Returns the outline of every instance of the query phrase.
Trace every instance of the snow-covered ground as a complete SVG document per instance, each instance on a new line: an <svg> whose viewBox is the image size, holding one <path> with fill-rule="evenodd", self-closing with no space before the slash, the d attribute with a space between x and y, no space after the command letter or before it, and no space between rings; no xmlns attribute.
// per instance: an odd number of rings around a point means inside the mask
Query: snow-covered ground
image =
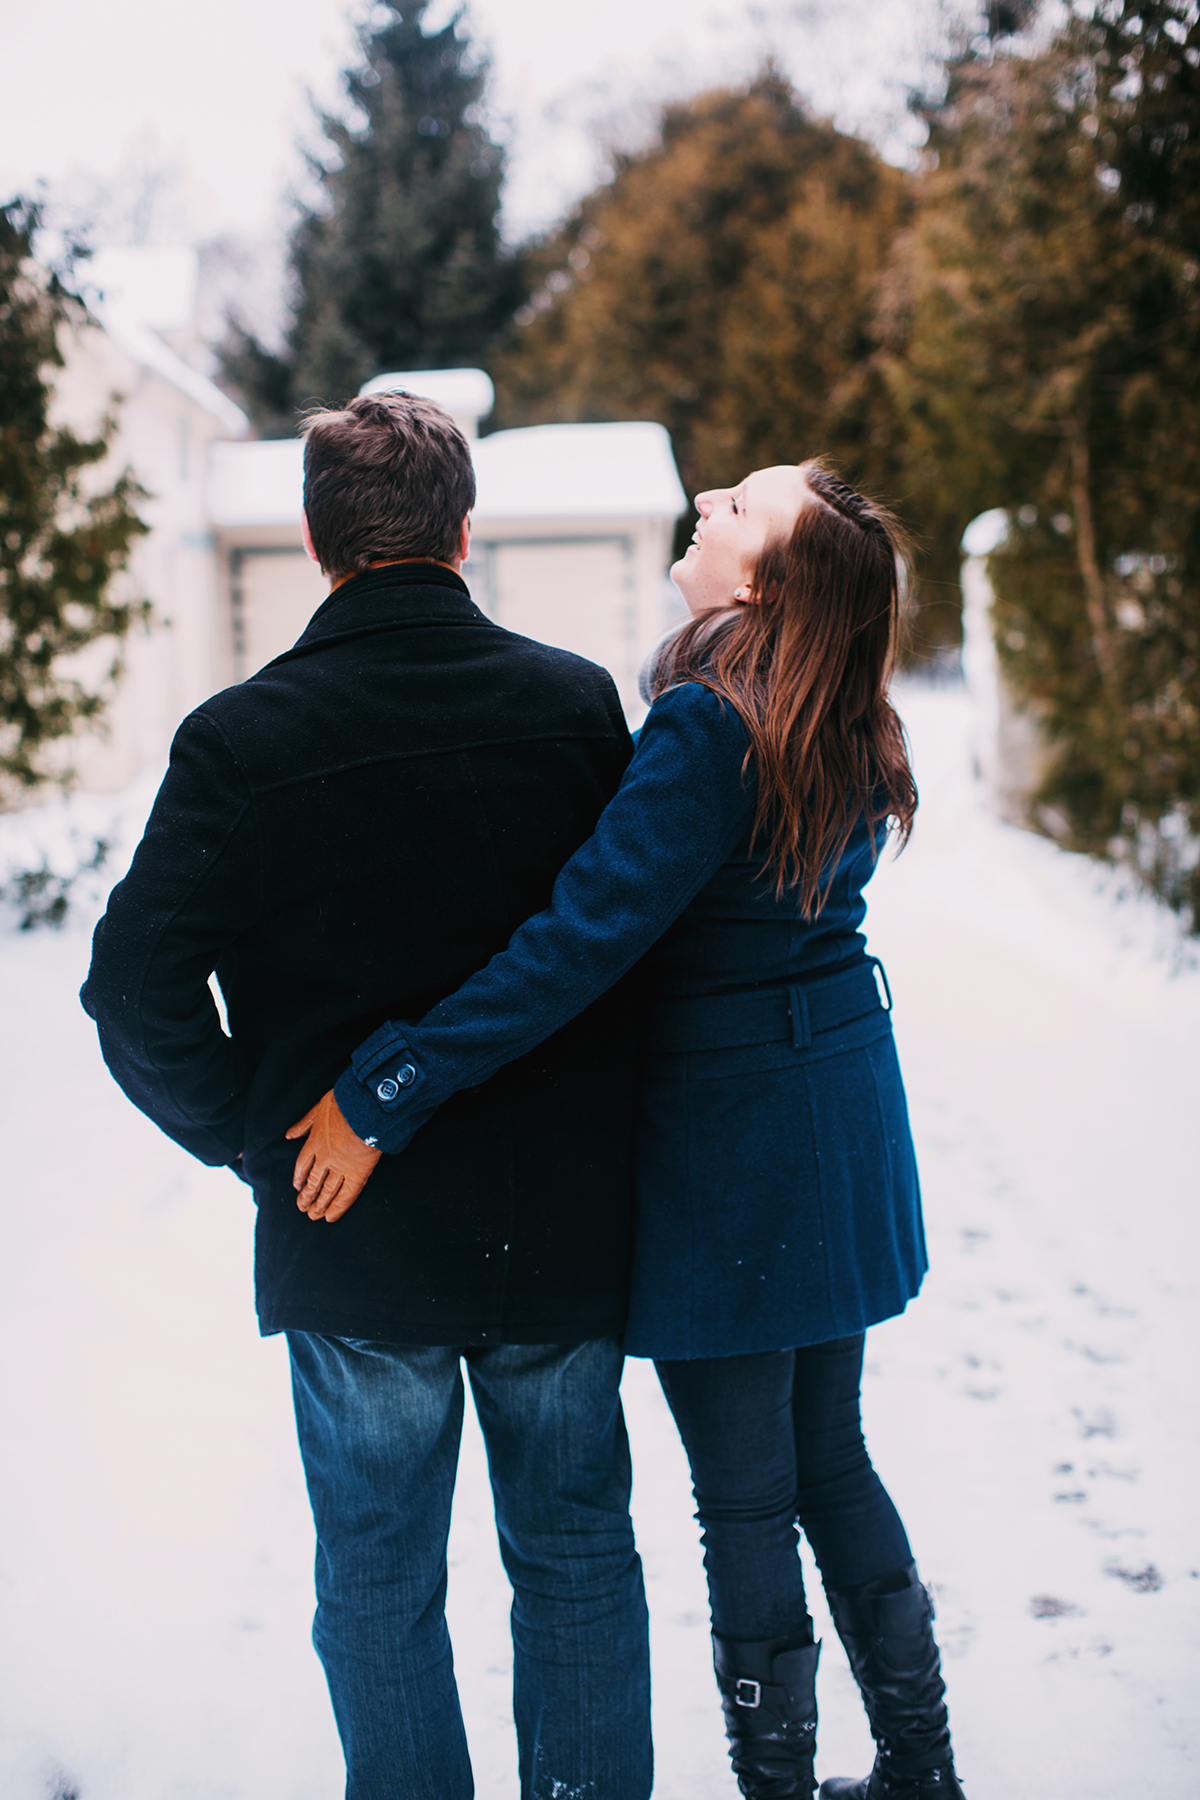
<svg viewBox="0 0 1200 1800"><path fill-rule="evenodd" d="M970 1800L1110 1800L1141 1793L1177 1800L1200 1794L1200 1433L1196 1403L1200 974L1165 917L1083 863L987 817L967 775L967 716L960 692L905 694L924 806L912 847L872 884L872 944L888 965L926 1195L933 1273L909 1315L870 1334L865 1400L870 1441L937 1596L958 1757ZM129 1106L109 1080L75 996L87 963L87 910L60 933L0 933L0 1066L6 1175L1 1357L6 1475L0 1491L0 1793L13 1800L336 1800L342 1768L319 1667L309 1645L312 1536L293 1433L284 1346L256 1337L251 1292L251 1203L233 1177L194 1165ZM659 1800L732 1797L709 1664L705 1596L685 1465L649 1366L633 1363L625 1384L636 1471L635 1512L652 1609ZM464 1448L452 1543L451 1621L480 1800L514 1800L517 1789L508 1696L507 1595L490 1518L482 1449L472 1422ZM871 1754L861 1708L812 1581L823 1634L821 1771L865 1773ZM104 835L117 805L93 798L2 822L0 861L76 829ZM125 802L126 837L134 836L152 790L145 785Z"/></svg>

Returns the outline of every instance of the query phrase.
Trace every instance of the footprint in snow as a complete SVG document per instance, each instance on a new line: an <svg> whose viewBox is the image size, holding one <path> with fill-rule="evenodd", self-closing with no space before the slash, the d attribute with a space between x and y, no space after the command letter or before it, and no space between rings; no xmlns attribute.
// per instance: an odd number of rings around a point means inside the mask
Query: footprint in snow
<svg viewBox="0 0 1200 1800"><path fill-rule="evenodd" d="M1149 1563L1139 1570L1132 1570L1114 1562L1105 1565L1104 1573L1123 1582L1136 1592L1145 1593L1158 1592L1165 1584L1165 1579L1153 1563Z"/></svg>
<svg viewBox="0 0 1200 1800"><path fill-rule="evenodd" d="M1113 1438L1117 1435L1117 1423L1113 1414L1107 1409L1101 1408L1086 1412L1080 1408L1073 1408L1072 1412L1077 1422L1078 1431L1081 1438L1086 1439L1097 1436Z"/></svg>
<svg viewBox="0 0 1200 1800"><path fill-rule="evenodd" d="M960 1233L964 1251L969 1254L974 1253L991 1240L992 1235L989 1231L979 1228L964 1228Z"/></svg>
<svg viewBox="0 0 1200 1800"><path fill-rule="evenodd" d="M1035 1619L1053 1619L1084 1616L1084 1609L1066 1600L1050 1595L1041 1595L1031 1598L1029 1611Z"/></svg>

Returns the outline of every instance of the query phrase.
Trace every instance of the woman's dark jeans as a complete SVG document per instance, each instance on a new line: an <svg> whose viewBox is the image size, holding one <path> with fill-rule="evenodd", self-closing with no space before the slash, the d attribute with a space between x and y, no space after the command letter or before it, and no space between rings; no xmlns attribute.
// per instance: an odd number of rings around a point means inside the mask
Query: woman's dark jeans
<svg viewBox="0 0 1200 1800"><path fill-rule="evenodd" d="M859 1395L864 1343L863 1334L800 1349L720 1358L664 1361L655 1365L689 1457L703 1539L714 1631L723 1637L750 1643L802 1632L807 1611L797 1544L797 1523L809 1540L827 1589L854 1588L907 1566L913 1560L903 1524L871 1464L862 1436Z"/></svg>

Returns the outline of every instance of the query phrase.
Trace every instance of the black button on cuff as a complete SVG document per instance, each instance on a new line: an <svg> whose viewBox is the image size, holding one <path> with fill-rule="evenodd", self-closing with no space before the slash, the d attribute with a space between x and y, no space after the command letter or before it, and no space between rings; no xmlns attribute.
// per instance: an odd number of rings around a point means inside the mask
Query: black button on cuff
<svg viewBox="0 0 1200 1800"><path fill-rule="evenodd" d="M376 1093L379 1100L385 1103L394 1100L400 1091L398 1082L390 1077L379 1082L376 1088Z"/></svg>

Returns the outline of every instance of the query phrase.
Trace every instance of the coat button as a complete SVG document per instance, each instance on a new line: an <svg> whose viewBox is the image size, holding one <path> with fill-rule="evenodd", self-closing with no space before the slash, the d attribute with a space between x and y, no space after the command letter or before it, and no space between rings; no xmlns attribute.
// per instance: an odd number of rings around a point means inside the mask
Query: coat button
<svg viewBox="0 0 1200 1800"><path fill-rule="evenodd" d="M401 1087L407 1087L415 1080L417 1072L414 1063L406 1062L398 1068L396 1079Z"/></svg>
<svg viewBox="0 0 1200 1800"><path fill-rule="evenodd" d="M398 1082L390 1078L386 1078L377 1085L376 1092L378 1099L384 1103L394 1100L400 1091Z"/></svg>

